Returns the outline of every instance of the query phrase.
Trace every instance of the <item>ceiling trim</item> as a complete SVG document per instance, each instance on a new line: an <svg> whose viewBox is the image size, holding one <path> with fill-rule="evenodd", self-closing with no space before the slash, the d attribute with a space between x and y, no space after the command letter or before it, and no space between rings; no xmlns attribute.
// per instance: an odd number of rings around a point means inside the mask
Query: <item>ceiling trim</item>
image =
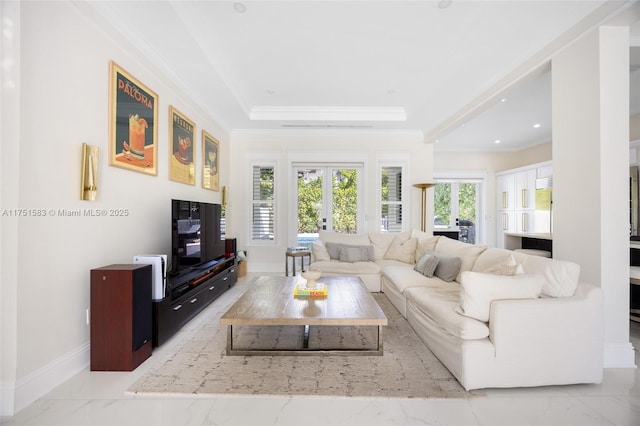
<svg viewBox="0 0 640 426"><path fill-rule="evenodd" d="M336 107L308 106L256 106L251 109L249 116L250 120L258 120L307 121L372 121L376 122L387 121L407 121L407 115L405 109L400 107Z"/></svg>

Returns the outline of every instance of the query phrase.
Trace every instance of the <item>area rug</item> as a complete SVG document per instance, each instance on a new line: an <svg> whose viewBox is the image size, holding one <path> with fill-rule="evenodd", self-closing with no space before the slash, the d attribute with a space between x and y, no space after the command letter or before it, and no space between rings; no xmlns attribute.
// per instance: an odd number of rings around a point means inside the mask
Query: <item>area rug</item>
<svg viewBox="0 0 640 426"><path fill-rule="evenodd" d="M485 395L482 391L467 392L428 349L405 320L383 294L373 294L388 319L389 325L383 328L384 356L328 355L284 356L227 356L225 352L226 344L226 327L220 324L220 317L227 307L206 312L212 316L206 320L157 367L145 373L126 393L136 395L155 395L161 394L221 397L238 395L336 397L467 398ZM301 327L272 327L234 327L234 346L239 347L264 348L275 347L285 348L302 344L303 332ZM352 348L367 347L375 337L376 328L334 327L316 327L311 329L308 345L341 345ZM235 300L229 300L228 307Z"/></svg>

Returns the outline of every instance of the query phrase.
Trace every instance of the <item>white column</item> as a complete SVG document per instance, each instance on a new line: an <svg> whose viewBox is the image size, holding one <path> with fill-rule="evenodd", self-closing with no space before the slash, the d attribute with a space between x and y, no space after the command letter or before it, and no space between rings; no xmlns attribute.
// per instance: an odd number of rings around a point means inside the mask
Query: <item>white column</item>
<svg viewBox="0 0 640 426"><path fill-rule="evenodd" d="M598 28L557 55L552 61L553 142L552 146L554 175L553 202L553 249L555 258L575 261L581 265L581 280L602 287L604 294L604 367L634 367L634 352L629 340L629 278L628 179L629 157L629 28L608 26Z"/></svg>

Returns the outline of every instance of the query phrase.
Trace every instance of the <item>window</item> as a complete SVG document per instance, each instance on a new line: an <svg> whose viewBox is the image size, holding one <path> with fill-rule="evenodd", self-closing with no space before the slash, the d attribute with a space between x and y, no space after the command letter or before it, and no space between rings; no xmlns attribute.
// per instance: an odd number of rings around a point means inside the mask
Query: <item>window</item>
<svg viewBox="0 0 640 426"><path fill-rule="evenodd" d="M252 241L273 241L275 236L275 167L272 165L254 165L252 172L252 224L251 237Z"/></svg>
<svg viewBox="0 0 640 426"><path fill-rule="evenodd" d="M382 166L381 169L381 232L402 232L403 228L402 167L400 166Z"/></svg>

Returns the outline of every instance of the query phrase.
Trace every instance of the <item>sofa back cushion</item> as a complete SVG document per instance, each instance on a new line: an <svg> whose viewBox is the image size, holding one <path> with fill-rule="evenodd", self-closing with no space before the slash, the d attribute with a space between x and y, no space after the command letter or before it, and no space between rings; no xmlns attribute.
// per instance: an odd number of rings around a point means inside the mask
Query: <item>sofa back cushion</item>
<svg viewBox="0 0 640 426"><path fill-rule="evenodd" d="M319 231L319 238L325 243L337 243L350 245L357 246L367 246L371 244L368 234L349 234L341 233L330 231Z"/></svg>
<svg viewBox="0 0 640 426"><path fill-rule="evenodd" d="M373 245L374 259L379 260L383 259L391 243L397 234L393 233L370 233L369 237L372 247Z"/></svg>
<svg viewBox="0 0 640 426"><path fill-rule="evenodd" d="M330 261L330 256L327 250L326 246L322 240L318 239L312 243L311 252L312 258L312 262L323 261Z"/></svg>
<svg viewBox="0 0 640 426"><path fill-rule="evenodd" d="M477 245L465 243L460 241L445 237L440 237L437 242L435 251L436 255L440 254L452 257L459 257L461 260L461 265L459 273L457 274L456 281L460 282L460 275L462 272L472 270L475 262L479 255L485 251L487 247L483 245Z"/></svg>

